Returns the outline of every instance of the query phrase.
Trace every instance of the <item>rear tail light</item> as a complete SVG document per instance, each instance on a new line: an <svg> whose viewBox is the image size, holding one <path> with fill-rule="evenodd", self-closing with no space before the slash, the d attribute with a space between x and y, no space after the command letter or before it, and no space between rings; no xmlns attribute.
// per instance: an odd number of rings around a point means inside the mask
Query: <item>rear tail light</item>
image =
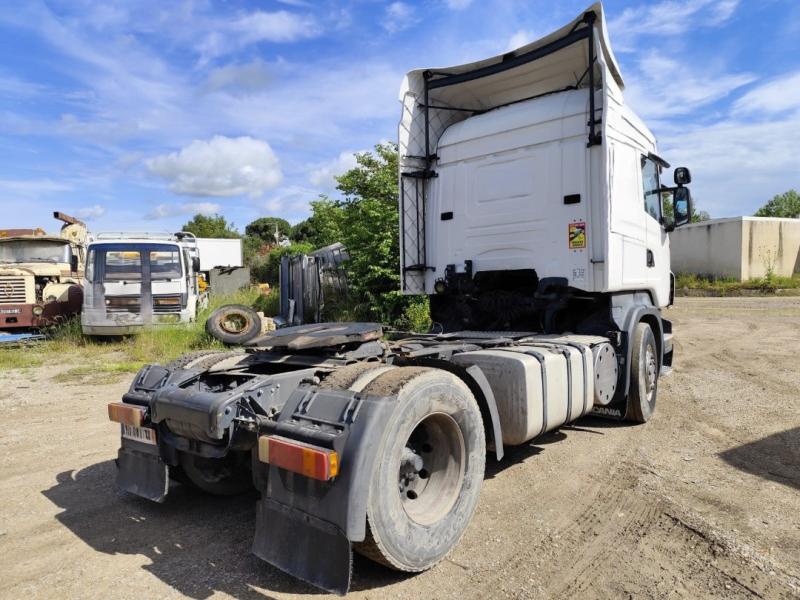
<svg viewBox="0 0 800 600"><path fill-rule="evenodd" d="M119 423L136 427L141 427L144 421L144 417L146 408L127 404L119 402L113 402L108 404L108 415L110 420Z"/></svg>
<svg viewBox="0 0 800 600"><path fill-rule="evenodd" d="M338 475L339 469L339 458L336 451L300 443L278 436L260 436L259 441L259 460L266 463L318 480L327 481Z"/></svg>

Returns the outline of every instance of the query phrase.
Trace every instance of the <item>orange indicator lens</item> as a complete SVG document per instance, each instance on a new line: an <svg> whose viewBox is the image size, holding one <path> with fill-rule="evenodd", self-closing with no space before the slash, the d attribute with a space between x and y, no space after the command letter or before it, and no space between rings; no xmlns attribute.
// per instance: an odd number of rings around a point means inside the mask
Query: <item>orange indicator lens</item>
<svg viewBox="0 0 800 600"><path fill-rule="evenodd" d="M137 427L141 426L144 420L145 408L118 402L113 402L108 404L108 415L110 420L116 422Z"/></svg>
<svg viewBox="0 0 800 600"><path fill-rule="evenodd" d="M335 451L299 443L279 436L260 436L259 441L259 457L260 461L318 480L326 481L338 475L339 467L338 455Z"/></svg>

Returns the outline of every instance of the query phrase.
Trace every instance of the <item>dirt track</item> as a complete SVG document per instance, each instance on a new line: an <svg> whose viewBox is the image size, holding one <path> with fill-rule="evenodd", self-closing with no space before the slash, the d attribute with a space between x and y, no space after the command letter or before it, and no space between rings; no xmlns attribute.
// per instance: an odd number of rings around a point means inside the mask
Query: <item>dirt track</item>
<svg viewBox="0 0 800 600"><path fill-rule="evenodd" d="M512 448L501 464L490 457L478 512L464 539L448 559L429 572L405 577L356 557L353 598L525 598L602 597L607 598L800 597L800 298L683 299L665 315L675 323L677 364L673 375L661 381L657 414L646 426L630 427L588 418L525 447ZM106 420L106 401L120 397L128 382L91 386L54 384L50 378L68 365L53 365L21 372L0 373L0 598L235 598L243 600L320 594L250 556L254 495L228 500L202 496L175 485L166 504L158 505L117 492L114 483L118 430Z"/></svg>

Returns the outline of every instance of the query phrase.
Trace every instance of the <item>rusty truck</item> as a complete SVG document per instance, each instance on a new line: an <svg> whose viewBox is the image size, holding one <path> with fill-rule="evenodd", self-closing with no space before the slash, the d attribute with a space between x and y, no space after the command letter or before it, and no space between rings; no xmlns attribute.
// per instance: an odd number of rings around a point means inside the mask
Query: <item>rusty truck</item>
<svg viewBox="0 0 800 600"><path fill-rule="evenodd" d="M85 258L85 251L88 235L86 225L78 219L60 212L54 212L53 217L63 222L59 234L48 234L42 228L28 229L0 229L0 330L38 329L61 323L80 313L83 295L81 283Z"/></svg>
<svg viewBox="0 0 800 600"><path fill-rule="evenodd" d="M601 5L595 4L560 30L516 50L473 63L409 71L401 86L399 224L402 292L429 296L434 329L427 333L391 334L375 323L326 323L282 328L250 340L245 351L190 354L166 366L147 365L134 378L127 393L108 407L109 418L122 428L117 477L122 489L154 501L165 502L173 479L215 494L232 494L254 486L259 492L252 550L260 559L321 588L344 595L350 587L353 550L396 571L417 572L432 568L460 541L479 501L487 455L501 461L506 447L525 443L588 414L645 424L655 412L659 379L670 371L674 353L671 324L662 312L673 300L668 233L691 218L690 170L674 168L674 187L663 183L669 163L659 155L653 134L625 103L623 79L610 46ZM672 212L664 214L663 194L672 194Z"/></svg>

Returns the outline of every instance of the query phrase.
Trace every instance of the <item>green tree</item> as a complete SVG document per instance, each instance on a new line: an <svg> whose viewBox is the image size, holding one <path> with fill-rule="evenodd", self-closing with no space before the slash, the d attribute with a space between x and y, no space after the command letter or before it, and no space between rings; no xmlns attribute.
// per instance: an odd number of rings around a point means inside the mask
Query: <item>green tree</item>
<svg viewBox="0 0 800 600"><path fill-rule="evenodd" d="M351 295L360 317L378 320L384 322L395 322L409 303L409 299L400 294L399 226L397 173L398 169L398 152L396 144L389 143L376 145L374 151L356 154L357 166L337 178L338 188L345 197L338 204L342 212L340 224L341 239L348 251L350 259L346 264Z"/></svg>
<svg viewBox="0 0 800 600"><path fill-rule="evenodd" d="M312 216L294 226L291 235L292 242L308 242L317 249L342 240L342 226L344 222L344 210L340 204L322 195L318 200L311 202Z"/></svg>
<svg viewBox="0 0 800 600"><path fill-rule="evenodd" d="M793 189L775 196L757 211L753 216L763 217L800 218L800 195L796 190Z"/></svg>
<svg viewBox="0 0 800 600"><path fill-rule="evenodd" d="M266 282L274 286L279 284L280 266L281 258L286 255L307 254L313 251L313 247L307 243L297 243L282 247L276 247L265 254L260 254L253 257L250 265L252 279L258 282Z"/></svg>
<svg viewBox="0 0 800 600"><path fill-rule="evenodd" d="M191 232L197 237L206 238L241 238L240 234L236 229L233 223L228 223L224 217L219 215L209 216L197 214L189 221L183 225L182 231Z"/></svg>
<svg viewBox="0 0 800 600"><path fill-rule="evenodd" d="M275 240L276 229L280 237L288 237L292 231L292 227L287 220L277 217L264 217L254 220L245 227L245 235L259 238L264 242L268 244L274 244L281 240Z"/></svg>

